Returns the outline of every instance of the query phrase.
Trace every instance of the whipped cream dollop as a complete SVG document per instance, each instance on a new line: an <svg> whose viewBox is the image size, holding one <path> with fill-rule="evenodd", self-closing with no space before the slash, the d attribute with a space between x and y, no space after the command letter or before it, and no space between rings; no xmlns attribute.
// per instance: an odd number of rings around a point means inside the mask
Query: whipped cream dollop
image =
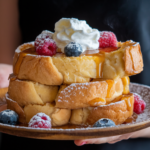
<svg viewBox="0 0 150 150"><path fill-rule="evenodd" d="M65 46L71 42L76 42L80 44L82 46L83 52L86 50L93 50L98 49L99 45L98 39L100 38L100 32L96 29L92 29L86 22L86 21L79 20L74 18L63 18L56 22L55 27L55 32L53 36L53 38L55 41L58 47L58 49L59 47L64 54L64 50Z"/></svg>

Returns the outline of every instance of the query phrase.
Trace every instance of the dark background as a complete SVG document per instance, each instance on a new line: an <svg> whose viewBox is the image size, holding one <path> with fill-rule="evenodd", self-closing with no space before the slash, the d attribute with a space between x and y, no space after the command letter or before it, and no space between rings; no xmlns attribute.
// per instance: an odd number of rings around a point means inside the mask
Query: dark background
<svg viewBox="0 0 150 150"><path fill-rule="evenodd" d="M115 33L117 37L118 41L134 40L135 41L140 42L141 48L143 54L144 60L144 66L145 64L144 70L141 74L131 77L131 81L148 85L150 85L150 71L149 67L150 61L150 0L88 0L41 0L28 0L19 2L20 20L20 26L22 34L22 43L27 42L35 40L35 38L41 31L46 29L54 32L54 25L57 21L63 17L70 18L74 17L80 20L86 20L89 25L93 28L97 28L100 31L111 31Z"/></svg>
<svg viewBox="0 0 150 150"><path fill-rule="evenodd" d="M131 39L140 43L144 61L144 70L141 74L131 77L131 82L135 82L150 85L150 27L150 0L88 0L25 0L20 0L18 5L19 9L20 17L20 27L22 35L22 43L32 41L34 41L36 37L41 31L46 29L54 32L54 25L57 21L63 17L70 18L74 17L80 20L86 20L89 25L93 28L97 28L101 31L111 31L115 33L117 37L118 41L125 41ZM96 145L87 145L80 147L75 146L72 141L52 141L29 139L11 136L5 135L7 134L2 134L1 146L1 150L7 149L11 146L11 149L21 149L21 150L34 148L35 149L63 149L67 150L74 149L82 149L117 150L134 150L150 150L150 139L134 139L120 142L112 145L108 144Z"/></svg>

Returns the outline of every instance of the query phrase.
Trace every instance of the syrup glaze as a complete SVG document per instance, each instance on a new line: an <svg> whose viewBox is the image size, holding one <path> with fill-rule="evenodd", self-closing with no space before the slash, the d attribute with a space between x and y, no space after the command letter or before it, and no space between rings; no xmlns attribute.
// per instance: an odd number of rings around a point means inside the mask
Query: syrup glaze
<svg viewBox="0 0 150 150"><path fill-rule="evenodd" d="M15 75L18 75L20 68L21 65L24 58L27 54L30 54L37 55L36 50L35 52L35 47L30 47L32 48L29 48L20 52L18 55L19 55L18 58L18 59L15 65L14 72Z"/></svg>
<svg viewBox="0 0 150 150"><path fill-rule="evenodd" d="M117 47L107 47L109 48L104 48L96 50L88 50L81 54L79 57L86 56L94 56L90 58L93 59L95 61L96 65L96 69L97 73L96 78L101 78L102 76L102 70L101 72L103 65L103 63L105 59L105 52L109 52L114 51L118 49ZM19 53L18 54L18 59L15 65L14 70L14 74L17 75L18 75L20 69L21 63L22 65L23 60L27 54L38 55L36 52L35 47L31 47L31 48L26 49L22 51ZM66 57L64 53L57 52L53 57Z"/></svg>
<svg viewBox="0 0 150 150"><path fill-rule="evenodd" d="M18 78L13 74L10 74L9 76L9 80L14 81Z"/></svg>
<svg viewBox="0 0 150 150"><path fill-rule="evenodd" d="M135 112L133 115L126 120L123 124L126 124L136 122L136 120L138 116Z"/></svg>

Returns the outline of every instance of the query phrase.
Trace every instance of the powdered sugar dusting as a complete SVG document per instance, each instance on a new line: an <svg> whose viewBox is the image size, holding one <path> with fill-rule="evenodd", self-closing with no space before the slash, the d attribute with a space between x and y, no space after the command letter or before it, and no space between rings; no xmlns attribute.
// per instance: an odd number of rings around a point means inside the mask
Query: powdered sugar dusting
<svg viewBox="0 0 150 150"><path fill-rule="evenodd" d="M117 47L117 39L114 33L113 32L103 31L104 32L100 32L100 37L98 41L99 41L99 48L112 47Z"/></svg>
<svg viewBox="0 0 150 150"><path fill-rule="evenodd" d="M48 30L44 30L44 32L43 30L41 34L44 34L49 35L49 38L53 39L53 35L54 33Z"/></svg>
<svg viewBox="0 0 150 150"><path fill-rule="evenodd" d="M43 46L45 42L53 42L52 37L53 37L53 33L47 30L44 31L36 37L35 42L36 49L37 49L42 46Z"/></svg>
<svg viewBox="0 0 150 150"><path fill-rule="evenodd" d="M6 96L6 99L10 100L8 101L12 101L15 102L13 100L9 98L9 94L7 92L5 96Z"/></svg>
<svg viewBox="0 0 150 150"><path fill-rule="evenodd" d="M16 53L20 53L22 50L22 48L24 48L23 50L24 50L28 48L34 47L34 42L33 41L31 42L25 43L21 45L18 47L17 48L15 51ZM25 48L23 47L27 47Z"/></svg>
<svg viewBox="0 0 150 150"><path fill-rule="evenodd" d="M51 128L51 120L49 116L44 113L40 112L42 113L37 113L36 115L32 117L29 123L29 127L38 128Z"/></svg>
<svg viewBox="0 0 150 150"><path fill-rule="evenodd" d="M119 101L114 103L111 103L107 105L101 105L94 108L95 109L99 108L97 107L102 107L114 105L119 104L124 102L124 100Z"/></svg>
<svg viewBox="0 0 150 150"><path fill-rule="evenodd" d="M14 111L10 111L8 112L5 111L1 112L2 114L3 115L11 116L15 114L15 112Z"/></svg>
<svg viewBox="0 0 150 150"><path fill-rule="evenodd" d="M82 52L82 48L80 44L74 42L70 42L66 47L68 48L66 49L78 49L78 51Z"/></svg>
<svg viewBox="0 0 150 150"><path fill-rule="evenodd" d="M130 91L136 93L138 93L146 103L147 105L143 113L139 115L135 122L130 123L126 124L118 125L115 127L109 127L114 129L112 130L121 130L127 128L129 127L127 126L133 127L136 123L136 126L140 125L145 123L150 122L150 92L150 88L149 86L141 85L135 83L131 83L130 86ZM86 131L90 132L91 130L92 134L95 130L99 131L103 130L104 132L104 128L96 128L96 129L92 127L82 128L84 127L72 129L64 129L60 127L59 129L57 128L46 129L40 128L34 129L30 127L24 127L20 126L8 125L0 123L0 127L9 127L9 129L16 129L18 131L24 129L28 130L32 135L32 132L38 132L38 129L41 134L41 131L46 132L51 134L57 132L61 133L60 134L64 133L64 134L68 131L70 133L75 133L75 135L77 131L80 132ZM105 129L107 131L110 129L106 128Z"/></svg>
<svg viewBox="0 0 150 150"><path fill-rule="evenodd" d="M72 97L76 97L76 95L80 96L79 95L82 97L87 96L82 92L83 91L79 89L84 89L88 90L89 89L89 85L92 84L99 83L98 80L97 82L93 82L83 83L75 83L68 86L60 92L60 96L62 93L63 97L61 96L58 97L58 102L68 102L68 98ZM76 102L72 100L72 103L74 103ZM70 98L69 100L71 100Z"/></svg>
<svg viewBox="0 0 150 150"><path fill-rule="evenodd" d="M136 42L132 40L129 40L131 44L132 43L136 43L132 46L136 46L140 43L138 42Z"/></svg>

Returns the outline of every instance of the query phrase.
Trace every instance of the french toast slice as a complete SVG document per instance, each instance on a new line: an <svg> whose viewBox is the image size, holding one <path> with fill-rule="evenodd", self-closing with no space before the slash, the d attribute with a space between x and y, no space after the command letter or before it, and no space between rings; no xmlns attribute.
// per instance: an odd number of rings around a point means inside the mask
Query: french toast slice
<svg viewBox="0 0 150 150"><path fill-rule="evenodd" d="M129 92L129 77L125 77L122 79L119 78L115 80L102 80L98 81L94 80L93 82L85 83L77 83L69 85L62 85L59 90L58 94L55 101L56 103L56 107L61 108L73 109L77 109L87 107L93 107L101 105L104 105L111 102L112 100L121 95L124 93L128 94Z"/></svg>
<svg viewBox="0 0 150 150"><path fill-rule="evenodd" d="M92 125L97 121L102 118L106 118L110 119L115 122L116 125L121 124L128 118L132 116L133 114L134 97L133 94L129 93L131 94L121 96L119 102L118 100L113 102L113 100L110 104L106 105L102 105L97 107L89 107L85 108L77 109L72 110L72 114L70 119L70 123L72 124L81 125Z"/></svg>
<svg viewBox="0 0 150 150"><path fill-rule="evenodd" d="M15 101L9 98L9 94L6 94L7 108L8 109L14 110L19 116L19 122L25 124L29 123L30 119L35 115L38 113L42 112L49 116L51 118L52 126L59 126L64 125L68 123L71 115L71 110L67 109L61 109L54 107L55 106L51 103L47 103L43 105L32 105L30 104L23 107L22 107Z"/></svg>
<svg viewBox="0 0 150 150"><path fill-rule="evenodd" d="M61 109L54 107L54 105L50 103L48 103L44 105L28 105L24 107L21 107L17 102L10 99L8 94L6 94L7 108L15 111L19 116L19 122L22 123L27 124L33 116L40 112L42 112L46 114L51 118L52 122L52 126L60 126L69 123L69 118L71 124L82 125L92 125L98 120L102 118L108 118L114 121L116 125L121 124L129 117L131 117L133 113L133 110L134 98L133 94L129 93L128 95L121 95L119 99L115 99L110 103L109 104L96 107L89 107L71 110L69 109Z"/></svg>
<svg viewBox="0 0 150 150"><path fill-rule="evenodd" d="M44 85L30 81L25 81L16 79L15 75L9 78L11 79L10 80L8 90L9 97L14 100L22 107L23 107L30 104L32 105L36 104L39 105L43 105L47 103L50 103L54 101L57 95L59 87L58 86L54 86Z"/></svg>
<svg viewBox="0 0 150 150"><path fill-rule="evenodd" d="M13 72L17 77L18 79L29 80L43 84L50 85L72 84L73 83L82 83L89 82L92 78L112 79L121 78L125 76L129 76L134 75L140 73L143 69L143 61L139 43L131 41L123 42L118 42L118 49L114 51L108 52L101 51L98 53L90 55L82 55L78 57L67 57L63 54L58 53L52 57L47 56L37 55L35 51L34 42L24 44L18 47L15 53L13 65Z"/></svg>
<svg viewBox="0 0 150 150"><path fill-rule="evenodd" d="M15 78L17 77L15 76L11 76L10 79L10 84L8 90L9 97L14 100L22 107L26 106L27 105L43 105L47 103L56 102L56 107L58 108L75 109L92 106L92 107L96 106L103 105L110 102L115 98L123 94L123 93L128 94L129 92L129 77L125 77L121 79L119 78L115 80L108 80L96 79L91 82L85 83L77 83L69 85L53 86L44 85L30 81L19 80Z"/></svg>

